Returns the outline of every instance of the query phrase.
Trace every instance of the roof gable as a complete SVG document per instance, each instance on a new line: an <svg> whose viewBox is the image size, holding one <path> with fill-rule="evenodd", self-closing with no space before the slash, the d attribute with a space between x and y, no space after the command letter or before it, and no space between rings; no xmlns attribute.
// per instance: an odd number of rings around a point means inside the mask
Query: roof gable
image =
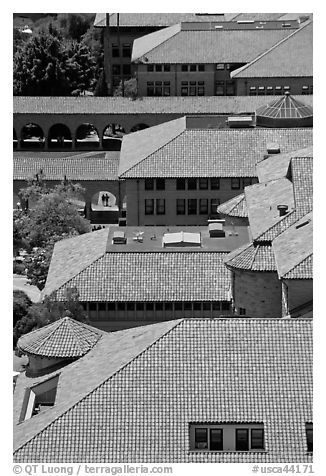
<svg viewBox="0 0 326 476"><path fill-rule="evenodd" d="M272 155L256 164L256 169L258 176L260 182L265 182L273 180L287 176L290 162L292 157L313 157L313 146L311 146L298 150L286 153L276 154Z"/></svg>
<svg viewBox="0 0 326 476"><path fill-rule="evenodd" d="M131 61L141 60L146 61L145 58L142 58L146 53L147 55L149 44L151 49L154 49L181 31L181 24L177 24L161 30L159 30L145 36L134 40L132 52L132 56Z"/></svg>
<svg viewBox="0 0 326 476"><path fill-rule="evenodd" d="M218 213L224 214L230 216L238 217L242 217L244 218L248 217L248 212L244 193L242 193L218 206L218 210L217 208Z"/></svg>
<svg viewBox="0 0 326 476"><path fill-rule="evenodd" d="M309 23L297 30L262 54L246 65L231 73L232 78L272 77L291 77L296 76L305 77L312 77L313 73L313 56L312 52L313 34L313 22Z"/></svg>

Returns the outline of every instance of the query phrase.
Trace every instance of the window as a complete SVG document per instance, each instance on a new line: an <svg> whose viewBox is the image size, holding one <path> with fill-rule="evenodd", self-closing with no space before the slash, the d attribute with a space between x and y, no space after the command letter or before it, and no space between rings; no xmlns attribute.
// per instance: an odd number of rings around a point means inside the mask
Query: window
<svg viewBox="0 0 326 476"><path fill-rule="evenodd" d="M220 309L220 304L217 300L216 302L212 302L212 307L213 311L219 311Z"/></svg>
<svg viewBox="0 0 326 476"><path fill-rule="evenodd" d="M115 64L113 65L112 66L112 71L113 75L119 75L120 73L120 65Z"/></svg>
<svg viewBox="0 0 326 476"><path fill-rule="evenodd" d="M175 307L175 311L182 311L183 309L183 303L181 302L175 302L175 306L173 307Z"/></svg>
<svg viewBox="0 0 326 476"><path fill-rule="evenodd" d="M217 208L220 204L220 199L214 198L216 199L211 199L211 213L212 215L216 215L217 213Z"/></svg>
<svg viewBox="0 0 326 476"><path fill-rule="evenodd" d="M189 178L188 181L188 190L196 190L197 188L197 179L195 178Z"/></svg>
<svg viewBox="0 0 326 476"><path fill-rule="evenodd" d="M164 72L170 72L171 68L170 69L170 64L164 64Z"/></svg>
<svg viewBox="0 0 326 476"><path fill-rule="evenodd" d="M154 179L148 178L146 178L145 181L145 190L154 190Z"/></svg>
<svg viewBox="0 0 326 476"><path fill-rule="evenodd" d="M205 71L205 65L203 64L198 64L198 71L202 72Z"/></svg>
<svg viewBox="0 0 326 476"><path fill-rule="evenodd" d="M282 87L280 86L275 86L275 94L277 95L281 95L282 93Z"/></svg>
<svg viewBox="0 0 326 476"><path fill-rule="evenodd" d="M147 82L147 96L154 96L154 82Z"/></svg>
<svg viewBox="0 0 326 476"><path fill-rule="evenodd" d="M188 96L188 82L182 81L181 84L181 96Z"/></svg>
<svg viewBox="0 0 326 476"><path fill-rule="evenodd" d="M228 96L235 95L235 85L234 81L226 81L226 95Z"/></svg>
<svg viewBox="0 0 326 476"><path fill-rule="evenodd" d="M94 302L90 302L89 305L89 311L93 312L97 310L97 304Z"/></svg>
<svg viewBox="0 0 326 476"><path fill-rule="evenodd" d="M309 86L307 85L303 85L302 88L302 95L308 95L309 93Z"/></svg>
<svg viewBox="0 0 326 476"><path fill-rule="evenodd" d="M188 65L186 64L182 64L181 67L181 71L183 72L187 72L188 70Z"/></svg>
<svg viewBox="0 0 326 476"><path fill-rule="evenodd" d="M166 302L164 306L166 312L167 311L172 311L173 309L173 303L171 302Z"/></svg>
<svg viewBox="0 0 326 476"><path fill-rule="evenodd" d="M156 214L159 215L164 215L165 213L165 199L156 199Z"/></svg>
<svg viewBox="0 0 326 476"><path fill-rule="evenodd" d="M259 86L258 89L258 95L265 95L265 87L263 86Z"/></svg>
<svg viewBox="0 0 326 476"><path fill-rule="evenodd" d="M145 215L153 215L154 213L154 199L145 199Z"/></svg>
<svg viewBox="0 0 326 476"><path fill-rule="evenodd" d="M162 72L162 65L160 64L156 64L155 67L155 71L158 72Z"/></svg>
<svg viewBox="0 0 326 476"><path fill-rule="evenodd" d="M131 57L131 44L129 43L124 43L122 47L122 53L123 57Z"/></svg>
<svg viewBox="0 0 326 476"><path fill-rule="evenodd" d="M223 311L228 311L230 308L230 302L226 301L222 301L221 303L221 307Z"/></svg>
<svg viewBox="0 0 326 476"><path fill-rule="evenodd" d="M256 95L257 93L256 88L255 86L251 86L249 89L249 95Z"/></svg>
<svg viewBox="0 0 326 476"><path fill-rule="evenodd" d="M200 178L199 181L199 189L204 190L208 189L208 179L206 178Z"/></svg>
<svg viewBox="0 0 326 476"><path fill-rule="evenodd" d="M137 302L136 305L136 311L144 311L144 303L140 302Z"/></svg>
<svg viewBox="0 0 326 476"><path fill-rule="evenodd" d="M38 414L46 410L50 407L54 406L59 378L59 375L51 378L33 387L26 390L25 395L23 402L22 412L20 416L20 421L23 421L29 419Z"/></svg>
<svg viewBox="0 0 326 476"><path fill-rule="evenodd" d="M306 426L306 431L307 447L307 451L309 452L313 452L313 427L312 423L307 423Z"/></svg>
<svg viewBox="0 0 326 476"><path fill-rule="evenodd" d="M154 96L162 96L163 92L162 85L162 81L155 81L154 86Z"/></svg>
<svg viewBox="0 0 326 476"><path fill-rule="evenodd" d="M224 70L224 63L217 63L216 66L216 70Z"/></svg>
<svg viewBox="0 0 326 476"><path fill-rule="evenodd" d="M156 301L155 306L156 311L163 311L163 302L157 302Z"/></svg>
<svg viewBox="0 0 326 476"><path fill-rule="evenodd" d="M200 199L199 202L199 213L202 214L208 214L208 199Z"/></svg>
<svg viewBox="0 0 326 476"><path fill-rule="evenodd" d="M196 64L190 64L190 72L195 72L196 70Z"/></svg>
<svg viewBox="0 0 326 476"><path fill-rule="evenodd" d="M165 190L165 179L159 178L157 178L156 181L156 190Z"/></svg>
<svg viewBox="0 0 326 476"><path fill-rule="evenodd" d="M185 179L181 178L177 178L179 179L176 179L176 189L179 190L185 190Z"/></svg>
<svg viewBox="0 0 326 476"><path fill-rule="evenodd" d="M211 190L219 190L220 186L220 182L219 178L211 178L210 180L210 184Z"/></svg>
<svg viewBox="0 0 326 476"><path fill-rule="evenodd" d="M273 87L271 86L267 86L266 90L266 94L269 95L273 95Z"/></svg>
<svg viewBox="0 0 326 476"><path fill-rule="evenodd" d="M239 310L239 314L242 315L246 315L246 309L245 308L241 308L240 306Z"/></svg>
<svg viewBox="0 0 326 476"><path fill-rule="evenodd" d="M185 199L177 199L176 202L176 214L179 215L185 215Z"/></svg>
<svg viewBox="0 0 326 476"><path fill-rule="evenodd" d="M147 302L146 305L146 311L153 311L154 309L154 303L152 302Z"/></svg>
<svg viewBox="0 0 326 476"><path fill-rule="evenodd" d="M248 429L236 429L236 451L248 451L249 449L249 444Z"/></svg>
<svg viewBox="0 0 326 476"><path fill-rule="evenodd" d="M215 87L215 95L220 96L221 96L225 95L224 88L225 84L224 81L217 81Z"/></svg>
<svg viewBox="0 0 326 476"><path fill-rule="evenodd" d="M147 67L147 72L153 72L154 70L154 65L152 64L148 64Z"/></svg>
<svg viewBox="0 0 326 476"><path fill-rule="evenodd" d="M242 179L243 185L243 187L250 186L252 183L252 179L250 177L246 177Z"/></svg>
<svg viewBox="0 0 326 476"><path fill-rule="evenodd" d="M125 303L123 302L118 302L117 306L117 310L120 311L125 311Z"/></svg>
<svg viewBox="0 0 326 476"><path fill-rule="evenodd" d="M204 96L205 94L205 83L203 81L199 81L198 84L198 96Z"/></svg>
<svg viewBox="0 0 326 476"><path fill-rule="evenodd" d="M191 311L192 309L192 303L190 302L184 302L184 311Z"/></svg>
<svg viewBox="0 0 326 476"><path fill-rule="evenodd" d="M262 423L248 423L244 424L228 423L192 423L189 425L190 439L190 449L197 451L222 451L226 452L243 451L264 451L264 428Z"/></svg>
<svg viewBox="0 0 326 476"><path fill-rule="evenodd" d="M204 302L203 305L203 311L210 311L211 309L211 303L209 302Z"/></svg>
<svg viewBox="0 0 326 476"><path fill-rule="evenodd" d="M201 311L201 302L195 302L194 301L193 306L194 311Z"/></svg>
<svg viewBox="0 0 326 476"><path fill-rule="evenodd" d="M197 200L195 199L188 199L188 215L193 215L197 214Z"/></svg>
<svg viewBox="0 0 326 476"><path fill-rule="evenodd" d="M238 178L231 178L231 189L240 189L240 179Z"/></svg>
<svg viewBox="0 0 326 476"><path fill-rule="evenodd" d="M286 93L284 92L289 92L290 90L290 86L285 85L283 88L283 92Z"/></svg>
<svg viewBox="0 0 326 476"><path fill-rule="evenodd" d="M106 303L104 302L99 302L98 305L98 310L101 311L106 311Z"/></svg>
<svg viewBox="0 0 326 476"><path fill-rule="evenodd" d="M107 303L108 307L108 311L115 311L115 302L109 302Z"/></svg>
<svg viewBox="0 0 326 476"><path fill-rule="evenodd" d="M120 56L119 52L119 48L118 44L113 43L112 46L112 57L118 57Z"/></svg>
<svg viewBox="0 0 326 476"><path fill-rule="evenodd" d="M131 73L131 65L127 64L123 65L123 74L126 75L130 75Z"/></svg>
<svg viewBox="0 0 326 476"><path fill-rule="evenodd" d="M191 81L190 83L189 94L191 96L196 96L196 83L195 81Z"/></svg>
<svg viewBox="0 0 326 476"><path fill-rule="evenodd" d="M164 81L163 84L163 96L170 96L171 92L170 94L170 81Z"/></svg>
<svg viewBox="0 0 326 476"><path fill-rule="evenodd" d="M135 309L135 303L133 302L127 302L126 307L128 312L129 311L134 311Z"/></svg>

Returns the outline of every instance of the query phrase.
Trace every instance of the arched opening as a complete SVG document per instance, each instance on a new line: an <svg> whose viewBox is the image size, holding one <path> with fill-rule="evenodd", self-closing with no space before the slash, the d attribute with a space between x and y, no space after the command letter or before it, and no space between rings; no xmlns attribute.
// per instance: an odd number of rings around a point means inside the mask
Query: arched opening
<svg viewBox="0 0 326 476"><path fill-rule="evenodd" d="M17 134L16 133L15 128L13 128L13 148L16 149L17 147L18 142L17 138Z"/></svg>
<svg viewBox="0 0 326 476"><path fill-rule="evenodd" d="M67 149L72 147L72 140L71 133L69 129L66 125L60 123L52 126L49 131L48 138L48 147L51 149Z"/></svg>
<svg viewBox="0 0 326 476"><path fill-rule="evenodd" d="M89 149L98 148L100 140L98 132L94 125L89 123L82 123L78 128L76 132L76 148Z"/></svg>
<svg viewBox="0 0 326 476"><path fill-rule="evenodd" d="M29 123L24 126L21 132L21 147L32 149L39 149L44 147L45 139L44 134L42 128L38 125L33 123Z"/></svg>
<svg viewBox="0 0 326 476"><path fill-rule="evenodd" d="M122 138L125 134L125 130L121 124L110 123L112 124L108 124L104 130L102 143L103 145L103 149L108 150L120 150L121 148L121 144Z"/></svg>
<svg viewBox="0 0 326 476"><path fill-rule="evenodd" d="M143 123L138 123L140 124L137 124L131 128L130 133L135 132L145 129L149 127L148 125Z"/></svg>
<svg viewBox="0 0 326 476"><path fill-rule="evenodd" d="M117 201L116 197L112 193L112 192L107 191L103 190L105 191L99 191L93 195L91 201L93 211L94 210L103 210L105 211L113 208L116 209L117 207Z"/></svg>

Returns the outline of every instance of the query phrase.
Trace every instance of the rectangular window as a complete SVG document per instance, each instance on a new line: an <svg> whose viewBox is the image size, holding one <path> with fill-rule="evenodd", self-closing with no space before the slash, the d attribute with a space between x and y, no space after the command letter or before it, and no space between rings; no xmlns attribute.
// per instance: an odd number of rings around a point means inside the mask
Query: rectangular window
<svg viewBox="0 0 326 476"><path fill-rule="evenodd" d="M246 177L242 179L243 185L243 187L250 186L252 183L252 179L250 177Z"/></svg>
<svg viewBox="0 0 326 476"><path fill-rule="evenodd" d="M224 96L225 94L225 85L224 81L217 81L215 87L215 95L220 96Z"/></svg>
<svg viewBox="0 0 326 476"><path fill-rule="evenodd" d="M108 302L108 311L115 311L115 302Z"/></svg>
<svg viewBox="0 0 326 476"><path fill-rule="evenodd" d="M281 95L282 93L282 87L280 86L275 86L275 94L277 95Z"/></svg>
<svg viewBox="0 0 326 476"><path fill-rule="evenodd" d="M183 178L177 178L176 181L176 189L179 190L185 190L185 179Z"/></svg>
<svg viewBox="0 0 326 476"><path fill-rule="evenodd" d="M100 302L98 305L98 310L104 312L102 311L106 311L106 303L104 302Z"/></svg>
<svg viewBox="0 0 326 476"><path fill-rule="evenodd" d="M123 57L131 57L131 44L129 43L124 43L122 47L122 53Z"/></svg>
<svg viewBox="0 0 326 476"><path fill-rule="evenodd" d="M265 87L263 86L259 86L258 89L258 95L265 95Z"/></svg>
<svg viewBox="0 0 326 476"><path fill-rule="evenodd" d="M204 96L205 94L205 83L203 82L198 82L198 96Z"/></svg>
<svg viewBox="0 0 326 476"><path fill-rule="evenodd" d="M213 451L223 451L223 429L211 429L210 432L210 450Z"/></svg>
<svg viewBox="0 0 326 476"><path fill-rule="evenodd" d="M126 307L128 312L129 311L134 311L135 309L135 303L133 302L127 302Z"/></svg>
<svg viewBox="0 0 326 476"><path fill-rule="evenodd" d="M154 213L154 199L145 199L145 215L153 215Z"/></svg>
<svg viewBox="0 0 326 476"><path fill-rule="evenodd" d="M155 306L156 311L163 311L163 302L157 302L156 301Z"/></svg>
<svg viewBox="0 0 326 476"><path fill-rule="evenodd" d="M208 188L208 179L206 178L200 178L199 181L199 189L203 190L207 190Z"/></svg>
<svg viewBox="0 0 326 476"><path fill-rule="evenodd" d="M308 95L309 93L309 86L307 85L303 85L302 88L302 95Z"/></svg>
<svg viewBox="0 0 326 476"><path fill-rule="evenodd" d="M165 199L156 199L156 214L159 215L164 215L165 213Z"/></svg>
<svg viewBox="0 0 326 476"><path fill-rule="evenodd" d="M120 311L125 311L125 303L123 302L118 302L117 306L117 310Z"/></svg>
<svg viewBox="0 0 326 476"><path fill-rule="evenodd" d="M194 82L190 82L189 95L192 96L196 96L196 83Z"/></svg>
<svg viewBox="0 0 326 476"><path fill-rule="evenodd" d="M208 432L207 428L195 428L195 449L208 449Z"/></svg>
<svg viewBox="0 0 326 476"><path fill-rule="evenodd" d="M191 64L190 67L190 72L195 72L196 70L196 64Z"/></svg>
<svg viewBox="0 0 326 476"><path fill-rule="evenodd" d="M236 451L248 451L249 449L249 444L248 429L236 429Z"/></svg>
<svg viewBox="0 0 326 476"><path fill-rule="evenodd" d="M158 72L162 72L162 65L160 64L156 64L155 67L155 71Z"/></svg>
<svg viewBox="0 0 326 476"><path fill-rule="evenodd" d="M172 311L173 309L173 303L171 302L166 302L164 306L166 312L167 311Z"/></svg>
<svg viewBox="0 0 326 476"><path fill-rule="evenodd" d="M251 429L251 448L252 450L255 449L263 450L264 448L264 429Z"/></svg>
<svg viewBox="0 0 326 476"><path fill-rule="evenodd" d="M311 424L306 424L306 431L307 447L307 451L309 452L313 452L313 425Z"/></svg>
<svg viewBox="0 0 326 476"><path fill-rule="evenodd" d="M220 179L218 178L211 178L210 181L210 186L211 190L219 190L220 186Z"/></svg>
<svg viewBox="0 0 326 476"><path fill-rule="evenodd" d="M131 73L131 65L127 64L123 65L123 74L126 75L130 75Z"/></svg>
<svg viewBox="0 0 326 476"><path fill-rule="evenodd" d="M136 311L144 311L144 303L142 302L137 302L136 305Z"/></svg>
<svg viewBox="0 0 326 476"><path fill-rule="evenodd" d="M199 213L202 214L208 214L208 199L200 199L199 202Z"/></svg>
<svg viewBox="0 0 326 476"><path fill-rule="evenodd" d="M211 303L209 302L204 302L203 305L203 310L206 311L210 311L211 309Z"/></svg>
<svg viewBox="0 0 326 476"><path fill-rule="evenodd" d="M189 178L188 181L188 190L196 190L197 188L197 179L195 178Z"/></svg>
<svg viewBox="0 0 326 476"><path fill-rule="evenodd" d="M234 81L226 81L226 94L227 96L231 96L235 95L235 85Z"/></svg>
<svg viewBox="0 0 326 476"><path fill-rule="evenodd" d="M246 309L245 308L241 308L240 306L239 311L239 315L246 315Z"/></svg>
<svg viewBox="0 0 326 476"><path fill-rule="evenodd" d="M190 302L184 302L184 311L191 311L192 309L192 303Z"/></svg>
<svg viewBox="0 0 326 476"><path fill-rule="evenodd" d="M170 88L170 83L169 81L165 81L163 84L163 96L170 96L171 93Z"/></svg>
<svg viewBox="0 0 326 476"><path fill-rule="evenodd" d="M189 94L189 86L188 82L184 81L182 81L181 84L181 96L188 96Z"/></svg>
<svg viewBox="0 0 326 476"><path fill-rule="evenodd" d="M183 303L181 302L175 302L174 308L175 306L175 311L182 311L183 309Z"/></svg>
<svg viewBox="0 0 326 476"><path fill-rule="evenodd" d="M205 71L205 65L203 64L198 64L198 71L203 72Z"/></svg>
<svg viewBox="0 0 326 476"><path fill-rule="evenodd" d="M240 179L238 178L231 178L231 189L235 190L236 189L240 189Z"/></svg>
<svg viewBox="0 0 326 476"><path fill-rule="evenodd" d="M163 91L162 86L162 81L155 81L154 96L162 96Z"/></svg>
<svg viewBox="0 0 326 476"><path fill-rule="evenodd" d="M164 64L164 72L170 72L171 69L170 64Z"/></svg>
<svg viewBox="0 0 326 476"><path fill-rule="evenodd" d="M153 72L154 70L154 65L152 64L148 64L147 67L147 72Z"/></svg>
<svg viewBox="0 0 326 476"><path fill-rule="evenodd" d="M216 66L216 70L224 70L224 63L217 63Z"/></svg>
<svg viewBox="0 0 326 476"><path fill-rule="evenodd" d="M91 312L97 311L97 303L93 302L90 302L89 305L89 311L93 311Z"/></svg>
<svg viewBox="0 0 326 476"><path fill-rule="evenodd" d="M273 95L274 91L273 92L273 87L271 86L267 86L266 90L266 94L269 95Z"/></svg>
<svg viewBox="0 0 326 476"><path fill-rule="evenodd" d="M112 57L115 58L120 56L119 52L119 48L118 44L113 43L112 46Z"/></svg>
<svg viewBox="0 0 326 476"><path fill-rule="evenodd" d="M221 306L222 310L224 311L228 311L230 308L230 302L226 301L222 301Z"/></svg>
<svg viewBox="0 0 326 476"><path fill-rule="evenodd" d="M194 301L193 306L194 311L201 311L201 302L195 302Z"/></svg>
<svg viewBox="0 0 326 476"><path fill-rule="evenodd" d="M179 215L185 215L185 199L177 199L176 202L176 214Z"/></svg>
<svg viewBox="0 0 326 476"><path fill-rule="evenodd" d="M252 95L257 95L257 91L255 86L251 86L249 89L249 95L254 96Z"/></svg>
<svg viewBox="0 0 326 476"><path fill-rule="evenodd" d="M213 311L219 311L220 309L220 303L217 301L216 301L212 303L212 307Z"/></svg>
<svg viewBox="0 0 326 476"><path fill-rule="evenodd" d="M120 65L116 64L113 64L112 67L112 71L113 75L119 75L120 73Z"/></svg>
<svg viewBox="0 0 326 476"><path fill-rule="evenodd" d="M195 199L188 199L188 215L196 215L197 213L197 200Z"/></svg>
<svg viewBox="0 0 326 476"><path fill-rule="evenodd" d="M182 64L181 67L181 71L183 72L187 72L188 70L188 65L186 64Z"/></svg>
<svg viewBox="0 0 326 476"><path fill-rule="evenodd" d="M165 190L165 179L161 178L157 178L156 181L156 190Z"/></svg>
<svg viewBox="0 0 326 476"><path fill-rule="evenodd" d="M283 87L283 92L286 93L284 92L289 92L291 88L289 88L291 87L286 85Z"/></svg>
<svg viewBox="0 0 326 476"><path fill-rule="evenodd" d="M152 302L147 302L146 305L146 311L153 311L154 309L154 303Z"/></svg>
<svg viewBox="0 0 326 476"><path fill-rule="evenodd" d="M150 97L154 96L154 82L147 82L147 96L151 96Z"/></svg>
<svg viewBox="0 0 326 476"><path fill-rule="evenodd" d="M211 199L211 212L209 212L213 215L216 215L217 213L217 208L220 204L220 199L214 198L216 199Z"/></svg>
<svg viewBox="0 0 326 476"><path fill-rule="evenodd" d="M145 181L145 190L154 190L154 179L148 178L146 178Z"/></svg>

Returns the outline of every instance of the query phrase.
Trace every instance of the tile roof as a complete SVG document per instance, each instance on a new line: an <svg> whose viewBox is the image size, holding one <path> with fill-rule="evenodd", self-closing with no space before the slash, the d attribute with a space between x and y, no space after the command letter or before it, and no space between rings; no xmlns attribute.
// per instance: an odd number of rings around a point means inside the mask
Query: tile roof
<svg viewBox="0 0 326 476"><path fill-rule="evenodd" d="M235 130L219 129L187 129L184 117L124 137L121 149L119 171L119 178L171 177L256 177L255 164L266 152L267 142L278 142L284 152L312 145L312 130L308 129L239 129Z"/></svg>
<svg viewBox="0 0 326 476"><path fill-rule="evenodd" d="M280 278L287 276L287 279L303 279L312 279L313 277L312 261L313 243L313 227L312 212L310 212L274 239L272 245L277 265L278 274Z"/></svg>
<svg viewBox="0 0 326 476"><path fill-rule="evenodd" d="M146 57L146 63L172 63L176 64L185 63L203 63L207 64L222 63L248 63L256 58L281 40L289 36L289 32L284 30L233 30L182 30L176 33L176 27L169 28L170 38L162 38L162 31L155 32L141 37L135 40L133 44L132 62L138 60L144 62L144 57Z"/></svg>
<svg viewBox="0 0 326 476"><path fill-rule="evenodd" d="M242 193L218 206L217 211L219 213L235 217L244 217L242 218L248 217L248 212L244 193Z"/></svg>
<svg viewBox="0 0 326 476"><path fill-rule="evenodd" d="M313 146L311 146L298 150L285 153L275 154L257 163L256 168L257 174L260 182L265 182L273 180L287 176L289 168L290 161L292 157L313 157Z"/></svg>
<svg viewBox="0 0 326 476"><path fill-rule="evenodd" d="M53 156L49 153L41 158L37 152L22 153L18 152L14 153L13 168L13 180L27 180L35 176L42 169L45 180L62 180L66 175L66 179L83 181L88 180L119 180L117 175L118 169L120 152L111 152L94 152L75 155L71 155Z"/></svg>
<svg viewBox="0 0 326 476"><path fill-rule="evenodd" d="M92 327L68 317L64 317L46 326L31 332L20 337L17 344L20 350L25 353L43 357L62 358L75 358L80 357L87 353L98 341L102 337L102 332Z"/></svg>
<svg viewBox="0 0 326 476"><path fill-rule="evenodd" d="M232 78L276 77L313 77L313 52L312 48L313 42L313 25L312 21L301 28L293 32L286 38L281 39L278 44L271 46L269 50L262 52L262 54L252 59L250 63L231 73Z"/></svg>
<svg viewBox="0 0 326 476"><path fill-rule="evenodd" d="M68 280L62 272L56 285L52 271L57 269L68 253L63 251L57 262L58 251L55 250L48 276L48 280L53 283L51 287L46 283L44 294L50 294L49 288L56 293L52 296L59 300L65 299L65 290L70 287L77 287L80 301L97 301L102 302L111 301L216 301L229 300L228 293L230 282L229 271L225 268L223 261L227 254L222 252L187 251L151 252L119 252L105 254Z"/></svg>
<svg viewBox="0 0 326 476"><path fill-rule="evenodd" d="M52 114L100 114L104 115L135 114L177 114L181 115L190 114L227 114L245 112L254 112L258 107L266 104L267 100L265 96L195 97L144 97L133 100L126 98L104 97L33 97L15 96L13 99L13 113L18 115L23 114ZM301 99L305 104L312 105L313 100L313 96L293 96Z"/></svg>
<svg viewBox="0 0 326 476"><path fill-rule="evenodd" d="M276 266L274 254L271 246L261 245L255 245L251 243L241 247L236 250L232 251L225 259L225 263L227 267L245 270L248 271L276 271Z"/></svg>
<svg viewBox="0 0 326 476"><path fill-rule="evenodd" d="M245 198L247 206L251 234L254 241L264 232L280 221L280 217L279 210L276 208L280 205L288 205L288 212L293 211L295 206L292 182L286 178L280 178L280 179L253 185L245 188Z"/></svg>
<svg viewBox="0 0 326 476"><path fill-rule="evenodd" d="M313 420L312 405L312 319L227 319L189 319L128 330L111 334L80 360L66 367L60 376L62 392L68 389L74 395L67 400L15 427L15 462L48 462L155 463L282 462L312 462L312 455L306 452L305 423ZM189 422L202 422L246 422L260 421L264 423L266 447L265 452L189 452ZM20 375L17 385L19 391Z"/></svg>
<svg viewBox="0 0 326 476"><path fill-rule="evenodd" d="M198 15L194 13L119 13L119 23L120 27L166 27L184 21L194 21L198 22L215 21L223 21L225 15L231 15L229 14L220 14ZM97 13L94 22L94 26L98 27L102 27L106 26L106 13ZM110 26L117 26L117 13L110 14Z"/></svg>

